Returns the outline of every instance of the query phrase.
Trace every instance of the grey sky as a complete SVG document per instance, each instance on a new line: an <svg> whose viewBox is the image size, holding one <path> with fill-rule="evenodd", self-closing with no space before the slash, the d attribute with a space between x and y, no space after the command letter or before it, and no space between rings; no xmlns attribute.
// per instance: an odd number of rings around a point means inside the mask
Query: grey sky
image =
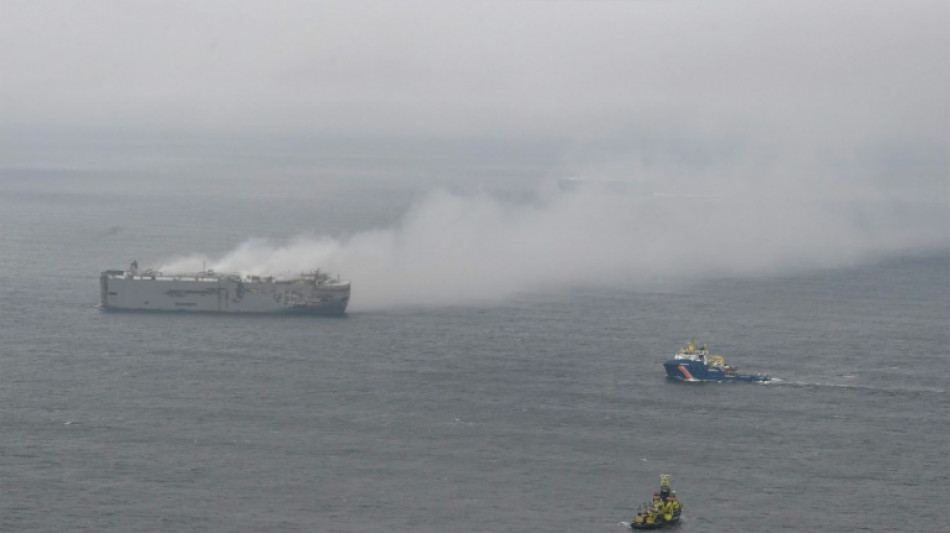
<svg viewBox="0 0 950 533"><path fill-rule="evenodd" d="M728 135L769 138L782 142L844 146L895 141L945 145L950 137L950 31L950 4L943 1L760 1L492 2L124 1L69 2L0 0L0 122L7 133L23 127L218 132L288 133L401 136L609 138L635 129L656 128L706 138Z"/></svg>

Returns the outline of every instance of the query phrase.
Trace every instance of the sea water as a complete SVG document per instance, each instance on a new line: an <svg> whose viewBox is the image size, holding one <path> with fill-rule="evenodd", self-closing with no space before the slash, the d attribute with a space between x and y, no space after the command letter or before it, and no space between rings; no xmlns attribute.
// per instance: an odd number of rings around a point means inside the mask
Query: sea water
<svg viewBox="0 0 950 533"><path fill-rule="evenodd" d="M949 526L950 464L948 457L950 255L943 252L899 255L846 266L755 277L720 277L682 287L547 287L480 305L361 309L359 279L354 280L352 309L345 318L103 313L97 309L99 270L192 252L225 253L250 237L287 238L301 233L342 235L395 223L420 190L351 179L301 199L291 183L244 189L226 181L165 183L124 176L90 178L62 172L6 173L0 198L0 531L450 532L617 531L654 492L660 474L669 473L685 507L681 531L941 531ZM706 344L743 370L768 372L777 379L771 384L685 384L666 381L661 361L690 339Z"/></svg>

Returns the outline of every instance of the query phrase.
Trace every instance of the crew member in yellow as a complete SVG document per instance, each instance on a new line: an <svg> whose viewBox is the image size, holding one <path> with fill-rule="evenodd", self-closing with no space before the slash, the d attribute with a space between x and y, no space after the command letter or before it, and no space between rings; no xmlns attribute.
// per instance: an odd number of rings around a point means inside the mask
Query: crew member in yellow
<svg viewBox="0 0 950 533"><path fill-rule="evenodd" d="M663 509L664 520L671 521L673 517L674 507L673 503L672 498L668 498L666 503L664 504Z"/></svg>
<svg viewBox="0 0 950 533"><path fill-rule="evenodd" d="M673 509L676 510L680 508L681 504L678 500L675 490L671 495L671 500L673 505Z"/></svg>

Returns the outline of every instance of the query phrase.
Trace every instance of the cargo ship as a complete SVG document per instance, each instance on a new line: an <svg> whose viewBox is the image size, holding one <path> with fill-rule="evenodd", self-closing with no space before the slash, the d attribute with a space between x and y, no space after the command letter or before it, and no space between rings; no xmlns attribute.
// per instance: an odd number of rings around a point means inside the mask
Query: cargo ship
<svg viewBox="0 0 950 533"><path fill-rule="evenodd" d="M150 269L140 270L134 261L128 270L105 270L100 275L100 309L107 310L211 312L224 313L279 313L333 315L344 315L350 296L350 283L317 270L309 273L283 278L242 275L230 273L220 273L210 270L187 274L166 274Z"/></svg>

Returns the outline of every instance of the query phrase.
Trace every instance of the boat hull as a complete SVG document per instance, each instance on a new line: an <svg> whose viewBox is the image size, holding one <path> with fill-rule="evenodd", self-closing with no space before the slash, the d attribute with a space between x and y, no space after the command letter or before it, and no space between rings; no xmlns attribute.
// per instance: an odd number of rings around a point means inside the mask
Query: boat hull
<svg viewBox="0 0 950 533"><path fill-rule="evenodd" d="M306 280L276 281L250 281L232 277L120 275L115 273L104 272L100 278L101 301L100 308L109 311L203 312L218 313L336 315L344 314L349 300L350 292L350 283L337 283L317 284Z"/></svg>
<svg viewBox="0 0 950 533"><path fill-rule="evenodd" d="M663 363L668 378L679 381L692 382L766 382L771 381L771 377L763 374L745 374L729 371L720 367L711 366L701 361L682 359L672 359Z"/></svg>
<svg viewBox="0 0 950 533"><path fill-rule="evenodd" d="M644 522L639 523L635 521L631 522L630 526L632 530L645 530L660 529L677 525L681 517L682 509L680 509L675 512L670 520L664 520L650 523Z"/></svg>
<svg viewBox="0 0 950 533"><path fill-rule="evenodd" d="M671 527L677 525L679 522L679 517L677 516L671 520L662 522L657 522L650 524L642 524L632 523L630 526L632 530L648 530L661 529L667 527Z"/></svg>

